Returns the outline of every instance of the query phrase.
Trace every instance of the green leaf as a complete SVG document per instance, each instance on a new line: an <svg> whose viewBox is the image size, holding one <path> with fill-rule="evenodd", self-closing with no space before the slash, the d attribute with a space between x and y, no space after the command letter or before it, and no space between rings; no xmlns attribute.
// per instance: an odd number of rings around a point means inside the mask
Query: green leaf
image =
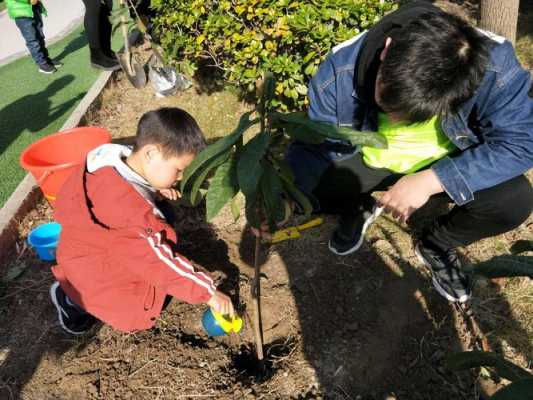
<svg viewBox="0 0 533 400"><path fill-rule="evenodd" d="M265 169L260 184L261 192L263 199L265 209L265 213L269 226L269 230L273 233L277 228L276 222L282 220L285 216L285 205L282 198L283 190L282 182L275 169L269 163L265 163Z"/></svg>
<svg viewBox="0 0 533 400"><path fill-rule="evenodd" d="M488 400L531 400L533 397L533 378L525 379L514 382L508 385L504 388L498 391L492 396Z"/></svg>
<svg viewBox="0 0 533 400"><path fill-rule="evenodd" d="M221 154L211 159L207 164L201 171L194 181L190 194L190 201L193 205L197 204L197 197L198 191L200 187L205 180L208 175L212 170L220 165L226 161L229 157L230 153L228 152L224 152Z"/></svg>
<svg viewBox="0 0 533 400"><path fill-rule="evenodd" d="M262 132L250 140L243 148L238 161L237 173L239 185L241 190L245 195L249 195L257 190L257 186L261 178L264 169L261 160L264 156L268 147L270 137L267 133Z"/></svg>
<svg viewBox="0 0 533 400"><path fill-rule="evenodd" d="M284 123L283 126L285 133L289 136L294 140L297 140L305 143L312 144L318 144L323 142L326 138L322 136L316 134L311 130L301 125L289 123Z"/></svg>
<svg viewBox="0 0 533 400"><path fill-rule="evenodd" d="M239 219L240 215L240 206L239 204L237 195L233 197L233 198L231 201L231 211L235 222Z"/></svg>
<svg viewBox="0 0 533 400"><path fill-rule="evenodd" d="M274 166L277 170L279 175L282 179L287 181L291 183L293 183L295 179L291 168L287 161L282 159L274 159L273 157L272 161L274 165Z"/></svg>
<svg viewBox="0 0 533 400"><path fill-rule="evenodd" d="M491 352L471 351L453 354L448 357L446 363L448 368L453 371L456 371L485 366L493 367L497 371L498 375L511 381L517 381L523 379L529 379L533 377L529 372Z"/></svg>
<svg viewBox="0 0 533 400"><path fill-rule="evenodd" d="M291 182L287 180L283 179L282 182L286 192L300 207L306 217L310 216L313 210L313 206L307 196L302 192Z"/></svg>
<svg viewBox="0 0 533 400"><path fill-rule="evenodd" d="M508 277L518 277L525 276L533 278L533 256L521 256L503 255L501 256L496 256L489 260L465 267L465 269L477 275L481 275L491 279L493 278Z"/></svg>
<svg viewBox="0 0 533 400"><path fill-rule="evenodd" d="M236 165L237 165L235 157L232 157L216 169L216 172L210 184L207 194L206 203L207 221L211 221L218 213L228 201L232 199L238 192L238 185L236 173Z"/></svg>
<svg viewBox="0 0 533 400"><path fill-rule="evenodd" d="M212 158L217 156L221 153L230 149L239 139L247 129L259 122L259 119L250 120L250 118L252 111L242 114L238 125L232 134L223 138L208 146L196 156L192 163L185 169L181 184L181 191L183 191L189 179L195 172Z"/></svg>
<svg viewBox="0 0 533 400"><path fill-rule="evenodd" d="M519 240L512 245L510 250L512 254L519 254L525 252L533 251L533 241L529 240Z"/></svg>
<svg viewBox="0 0 533 400"><path fill-rule="evenodd" d="M305 113L301 112L286 114L274 113L273 118L280 121L282 126L288 123L294 130L293 124L307 129L305 131L318 136L322 139L328 138L348 141L354 145L359 145L380 148L387 148L387 141L382 135L376 132L357 131L346 127L338 127L332 124L313 121L309 119Z"/></svg>

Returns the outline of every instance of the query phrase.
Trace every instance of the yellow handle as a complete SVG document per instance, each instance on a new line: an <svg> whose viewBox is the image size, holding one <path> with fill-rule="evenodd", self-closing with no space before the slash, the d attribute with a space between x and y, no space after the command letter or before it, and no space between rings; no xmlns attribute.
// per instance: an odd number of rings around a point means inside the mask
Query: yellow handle
<svg viewBox="0 0 533 400"><path fill-rule="evenodd" d="M291 227L275 232L272 238L271 243L275 243L290 239L298 238L301 236L299 230L295 227Z"/></svg>
<svg viewBox="0 0 533 400"><path fill-rule="evenodd" d="M303 230L311 228L317 226L321 225L323 223L323 219L319 217L318 217L306 223L296 226L295 228L300 231Z"/></svg>

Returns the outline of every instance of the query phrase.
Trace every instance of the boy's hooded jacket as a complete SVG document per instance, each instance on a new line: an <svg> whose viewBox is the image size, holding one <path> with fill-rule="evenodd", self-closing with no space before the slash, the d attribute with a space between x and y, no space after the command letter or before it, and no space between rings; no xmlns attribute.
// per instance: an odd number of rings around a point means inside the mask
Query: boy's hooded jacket
<svg viewBox="0 0 533 400"><path fill-rule="evenodd" d="M99 319L121 331L130 331L151 328L160 313L166 296L170 295L192 304L207 302L216 290L209 276L193 267L191 262L173 251L177 241L176 233L161 217L159 212L150 199L147 182L128 168L121 158L131 152L128 147L117 145L105 145L89 153L86 164L72 175L62 187L55 205L55 219L63 226L57 252L57 265L53 269L53 273L68 296L85 310ZM124 173L131 174L126 179Z"/></svg>

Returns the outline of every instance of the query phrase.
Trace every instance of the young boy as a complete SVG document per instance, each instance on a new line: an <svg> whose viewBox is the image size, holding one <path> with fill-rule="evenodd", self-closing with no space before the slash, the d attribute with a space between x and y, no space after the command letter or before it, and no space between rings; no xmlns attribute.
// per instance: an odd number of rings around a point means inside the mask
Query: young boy
<svg viewBox="0 0 533 400"><path fill-rule="evenodd" d="M93 324L96 318L121 331L127 332L151 328L162 309L168 294L191 304L205 303L220 313L233 315L234 310L230 298L217 290L209 276L196 268L186 259L174 251L177 240L174 230L166 223L162 214L155 204L155 197L159 194L175 200L180 194L172 187L205 144L202 132L193 118L185 111L175 108L163 108L144 114L140 119L133 148L116 144L105 144L88 153L86 164L72 175L64 185L55 204L55 219L63 226L57 253L57 265L52 269L57 280L50 289L51 299L57 309L59 322L64 331L76 335L85 333Z"/></svg>
<svg viewBox="0 0 533 400"><path fill-rule="evenodd" d="M53 62L50 58L45 45L45 39L43 29L43 25L42 14L46 15L46 11L42 3L38 0L6 0L6 5L10 18L14 19L16 24L25 40L28 49L32 57L39 68L39 72L47 74L53 74L62 64L58 62Z"/></svg>

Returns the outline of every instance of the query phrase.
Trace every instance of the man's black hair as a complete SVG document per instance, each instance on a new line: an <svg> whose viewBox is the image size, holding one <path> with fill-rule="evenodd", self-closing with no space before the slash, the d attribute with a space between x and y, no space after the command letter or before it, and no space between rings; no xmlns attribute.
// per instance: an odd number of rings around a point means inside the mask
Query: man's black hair
<svg viewBox="0 0 533 400"><path fill-rule="evenodd" d="M178 156L184 154L196 154L202 150L205 146L205 140L202 132L198 125L192 116L184 110L177 108L162 108L147 112L139 120L133 151L137 151L146 145L151 144L158 146L165 157Z"/></svg>
<svg viewBox="0 0 533 400"><path fill-rule="evenodd" d="M485 72L489 58L488 38L460 18L439 10L424 13L392 34L392 42L379 69L380 105L386 113L393 113L402 119L412 122L421 122L435 116L443 116L457 112L461 104L471 97L480 84Z"/></svg>

